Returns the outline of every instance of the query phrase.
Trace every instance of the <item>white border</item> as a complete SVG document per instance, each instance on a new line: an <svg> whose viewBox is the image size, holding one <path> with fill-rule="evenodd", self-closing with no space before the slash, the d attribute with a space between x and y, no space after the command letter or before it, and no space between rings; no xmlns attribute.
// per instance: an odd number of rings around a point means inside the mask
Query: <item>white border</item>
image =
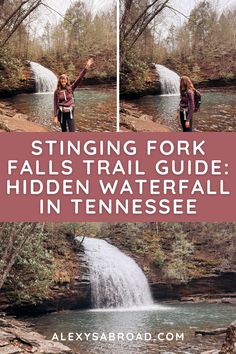
<svg viewBox="0 0 236 354"><path fill-rule="evenodd" d="M116 122L116 131L119 132L120 132L120 36L119 32L120 20L120 13L119 0L117 0L117 41L117 69L116 67L117 73L116 77L117 79L117 84L116 82L117 88L117 100L116 105L117 103Z"/></svg>

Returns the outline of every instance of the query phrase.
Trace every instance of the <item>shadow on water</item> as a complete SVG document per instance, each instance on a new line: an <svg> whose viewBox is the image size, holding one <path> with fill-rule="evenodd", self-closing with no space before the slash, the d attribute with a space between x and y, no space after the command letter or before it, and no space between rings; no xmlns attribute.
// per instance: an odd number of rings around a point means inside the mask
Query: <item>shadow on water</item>
<svg viewBox="0 0 236 354"><path fill-rule="evenodd" d="M232 131L236 131L236 93L232 92L231 93L221 92L202 92L202 103L200 111L194 115L194 131L210 131L215 132ZM177 131L181 130L176 120L176 113L179 103L179 95L163 95L159 96L146 96L133 101L143 112L152 116L153 116L154 120L166 125Z"/></svg>
<svg viewBox="0 0 236 354"><path fill-rule="evenodd" d="M92 88L80 89L74 93L76 103L75 116L77 129L80 131L115 131L116 127L116 104L115 89L97 88ZM53 115L53 93L38 93L34 94L22 94L6 99L20 112L26 114L30 117L31 120L52 129Z"/></svg>
<svg viewBox="0 0 236 354"><path fill-rule="evenodd" d="M235 318L235 306L224 304L176 304L167 306L161 305L155 305L144 307L140 310L134 308L129 311L114 310L76 311L69 311L47 315L32 320L39 331L51 339L55 331L59 337L62 332L65 338L69 332L74 333L74 337L76 337L75 333L97 333L99 337L103 333L108 337L108 333L125 333L142 334L143 338L145 333L151 333L152 341L138 340L130 340L100 341L90 339L86 341L83 335L83 341L78 340L63 342L79 353L88 354L136 354L147 353L174 354L178 353L185 354L198 354L203 351L221 347L225 336L195 337L194 333L196 329L201 329L223 327L227 327ZM166 340L162 341L157 338L159 333L173 333L174 340ZM184 333L184 340L179 340L177 336Z"/></svg>

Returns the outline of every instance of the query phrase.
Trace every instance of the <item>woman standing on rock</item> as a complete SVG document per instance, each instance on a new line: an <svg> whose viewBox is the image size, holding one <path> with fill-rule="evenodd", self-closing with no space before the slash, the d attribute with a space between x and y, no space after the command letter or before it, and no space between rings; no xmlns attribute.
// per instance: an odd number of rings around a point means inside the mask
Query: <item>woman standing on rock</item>
<svg viewBox="0 0 236 354"><path fill-rule="evenodd" d="M178 113L178 119L180 119L181 127L182 125L183 132L192 132L193 116L194 111L195 113L195 98L194 100L195 89L193 84L191 80L188 76L182 76L180 80L180 103Z"/></svg>
<svg viewBox="0 0 236 354"><path fill-rule="evenodd" d="M87 62L85 67L72 85L70 83L68 76L64 74L60 76L58 81L57 88L54 93L54 125L57 126L59 121L61 128L62 132L67 132L67 127L70 132L75 132L74 109L75 105L73 93L82 80L86 73L93 63L93 59L89 59Z"/></svg>

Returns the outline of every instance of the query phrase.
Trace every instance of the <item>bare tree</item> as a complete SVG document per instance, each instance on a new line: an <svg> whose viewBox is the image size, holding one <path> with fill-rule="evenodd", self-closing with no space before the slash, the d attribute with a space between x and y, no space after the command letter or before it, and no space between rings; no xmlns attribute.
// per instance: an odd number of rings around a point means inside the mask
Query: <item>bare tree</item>
<svg viewBox="0 0 236 354"><path fill-rule="evenodd" d="M120 33L121 47L123 51L126 44L129 49L134 46L137 41L144 32L145 30L155 18L159 14L167 7L170 0L146 0L144 4L140 5L140 1L134 0L123 0L122 10L123 14L121 17L120 26Z"/></svg>
<svg viewBox="0 0 236 354"><path fill-rule="evenodd" d="M2 223L0 226L0 235L1 251L2 255L0 265L1 270L0 273L0 291L3 286L13 267L17 259L27 242L31 241L33 242L35 235L41 235L44 229L44 224L41 224L39 228L37 223L30 223L25 222L21 223ZM38 229L36 233L37 227Z"/></svg>
<svg viewBox="0 0 236 354"><path fill-rule="evenodd" d="M1 46L4 46L9 40L23 22L26 18L42 4L42 0L24 0L19 3L17 2L15 7L8 9L9 14L8 14L7 18L2 21L0 26ZM0 5L4 7L5 7L4 3L3 1Z"/></svg>

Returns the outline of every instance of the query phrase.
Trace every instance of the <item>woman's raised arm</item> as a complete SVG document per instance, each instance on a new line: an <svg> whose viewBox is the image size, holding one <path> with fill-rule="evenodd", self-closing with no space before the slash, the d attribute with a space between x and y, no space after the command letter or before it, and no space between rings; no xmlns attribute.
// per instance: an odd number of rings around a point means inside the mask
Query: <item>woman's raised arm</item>
<svg viewBox="0 0 236 354"><path fill-rule="evenodd" d="M91 57L87 62L84 69L82 70L80 74L75 81L71 86L72 90L74 91L80 83L84 77L87 71L91 66L93 64L93 60Z"/></svg>

